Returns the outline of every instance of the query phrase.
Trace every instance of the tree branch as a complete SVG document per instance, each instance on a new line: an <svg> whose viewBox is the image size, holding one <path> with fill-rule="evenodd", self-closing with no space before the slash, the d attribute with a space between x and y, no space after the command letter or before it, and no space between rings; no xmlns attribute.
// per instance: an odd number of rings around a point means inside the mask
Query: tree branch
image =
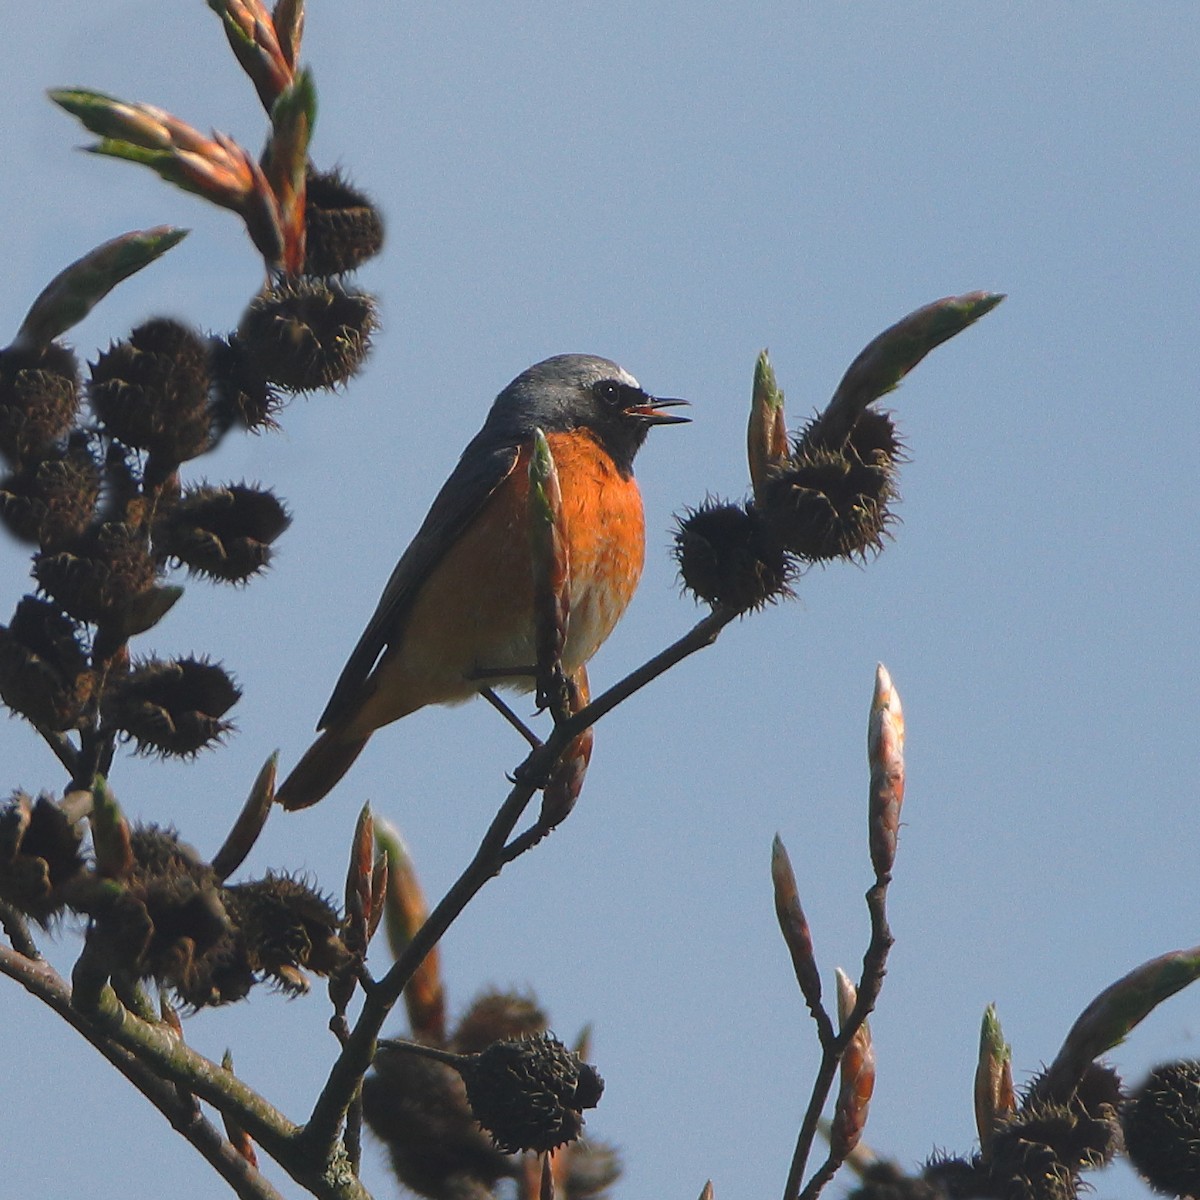
<svg viewBox="0 0 1200 1200"><path fill-rule="evenodd" d="M516 773L516 780L484 836L472 860L433 911L385 976L366 991L366 1001L352 1032L335 1063L301 1135L313 1162L324 1162L336 1153L338 1130L374 1055L376 1039L387 1017L418 967L474 896L515 856L507 846L508 839L536 791L543 786L561 755L580 734L629 697L688 656L712 644L738 613L724 608L714 608L687 633L572 716L558 723L545 743L533 749ZM513 843L523 851L539 838Z"/></svg>
<svg viewBox="0 0 1200 1200"><path fill-rule="evenodd" d="M191 1103L187 1103L172 1084L162 1079L128 1050L116 1044L71 1006L71 988L47 962L29 958L5 947L0 947L0 973L16 981L65 1020L108 1060L143 1095L219 1174L241 1200L284 1200L281 1195Z"/></svg>

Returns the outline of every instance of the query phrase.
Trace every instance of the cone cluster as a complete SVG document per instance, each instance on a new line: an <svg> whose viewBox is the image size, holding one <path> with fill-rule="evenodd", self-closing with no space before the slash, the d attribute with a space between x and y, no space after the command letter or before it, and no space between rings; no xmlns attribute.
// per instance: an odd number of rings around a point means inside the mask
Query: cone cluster
<svg viewBox="0 0 1200 1200"><path fill-rule="evenodd" d="M91 969L115 981L148 980L172 990L181 1002L194 1009L241 1000L258 983L267 982L292 995L308 991L307 973L326 977L351 967L353 956L342 939L342 917L331 902L301 878L270 871L263 879L228 885L174 831L149 824L128 826L113 805L106 823L93 811L94 851L87 853L85 814L93 806L88 793L73 793L60 803L45 795L34 800L19 791L0 807L0 900L44 926L71 914L89 919L86 955Z"/></svg>

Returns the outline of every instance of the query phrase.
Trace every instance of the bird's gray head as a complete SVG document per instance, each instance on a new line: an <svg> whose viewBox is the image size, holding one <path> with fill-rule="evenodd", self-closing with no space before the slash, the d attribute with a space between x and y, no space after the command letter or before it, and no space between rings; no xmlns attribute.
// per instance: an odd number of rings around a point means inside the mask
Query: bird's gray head
<svg viewBox="0 0 1200 1200"><path fill-rule="evenodd" d="M660 411L687 403L681 400L655 398L642 389L635 378L616 363L600 357L578 354L565 354L549 358L525 370L499 394L486 423L521 441L539 427L546 432L563 432L584 428L589 429L609 452L623 474L630 474L634 457L652 425L683 423L689 419Z"/></svg>

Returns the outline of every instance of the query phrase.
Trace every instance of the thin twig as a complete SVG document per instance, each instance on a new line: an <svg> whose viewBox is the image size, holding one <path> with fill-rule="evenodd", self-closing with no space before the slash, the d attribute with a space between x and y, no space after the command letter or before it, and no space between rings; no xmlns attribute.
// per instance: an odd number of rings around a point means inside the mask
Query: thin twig
<svg viewBox="0 0 1200 1200"><path fill-rule="evenodd" d="M63 733L50 730L35 722L34 727L38 733L46 743L74 781L79 763L79 753L77 749Z"/></svg>
<svg viewBox="0 0 1200 1200"><path fill-rule="evenodd" d="M373 1056L376 1039L391 1010L421 963L475 895L512 859L506 847L509 837L537 789L543 785L561 755L580 734L633 694L690 655L712 644L737 613L721 608L709 612L689 632L605 692L573 716L556 725L547 741L534 749L516 773L516 781L485 834L473 858L384 977L366 995L362 1011L317 1100L302 1135L313 1163L325 1162L335 1153L339 1129Z"/></svg>
<svg viewBox="0 0 1200 1200"><path fill-rule="evenodd" d="M886 897L890 874L878 878L865 895L871 922L871 935L863 960L863 968L854 1009L835 1037L831 1041L822 1036L822 1059L798 1137L784 1193L784 1200L814 1200L841 1165L842 1160L831 1154L801 1191L801 1183L818 1129L820 1117L826 1103L842 1057L848 1045L873 1010L886 974L887 957L894 940L886 916Z"/></svg>
<svg viewBox="0 0 1200 1200"><path fill-rule="evenodd" d="M529 744L532 748L536 749L543 743L516 714L509 705L504 702L491 687L481 687L479 693Z"/></svg>

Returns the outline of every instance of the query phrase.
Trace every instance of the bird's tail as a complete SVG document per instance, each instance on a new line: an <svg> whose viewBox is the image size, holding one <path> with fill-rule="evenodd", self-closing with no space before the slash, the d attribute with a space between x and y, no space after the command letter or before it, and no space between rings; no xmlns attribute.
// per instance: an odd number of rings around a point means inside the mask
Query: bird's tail
<svg viewBox="0 0 1200 1200"><path fill-rule="evenodd" d="M349 738L336 727L322 733L302 757L276 792L275 799L284 809L293 810L306 808L318 802L336 785L348 770L366 744L367 737Z"/></svg>

